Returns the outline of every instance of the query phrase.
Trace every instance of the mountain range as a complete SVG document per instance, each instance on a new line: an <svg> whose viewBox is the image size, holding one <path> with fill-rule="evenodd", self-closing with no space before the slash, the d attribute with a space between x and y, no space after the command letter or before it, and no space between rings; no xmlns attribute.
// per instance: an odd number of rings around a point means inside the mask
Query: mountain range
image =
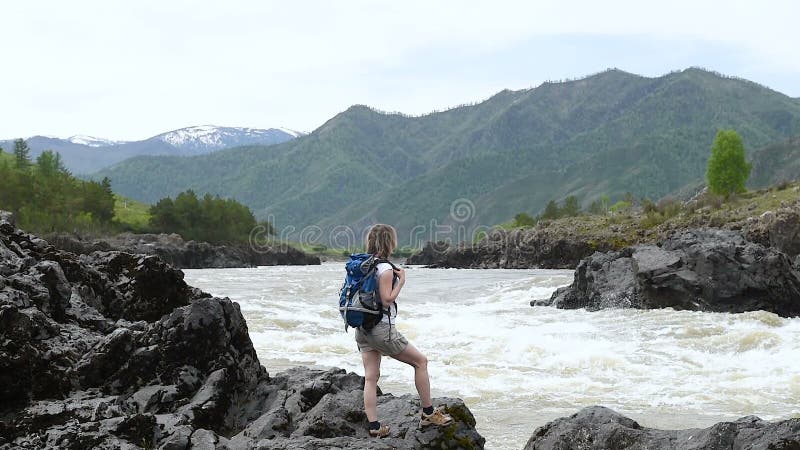
<svg viewBox="0 0 800 450"><path fill-rule="evenodd" d="M174 155L187 156L204 154L225 148L246 145L272 145L288 141L304 134L296 131L280 128L261 129L236 127L221 127L210 125L203 125L184 128L160 134L141 141L116 141L89 136L77 135L65 139L46 136L35 136L25 139L31 149L31 157L35 159L43 150L52 150L60 153L67 169L78 174L85 174L96 171L131 157L141 155ZM13 140L0 141L0 146L8 151L13 150Z"/></svg>
<svg viewBox="0 0 800 450"><path fill-rule="evenodd" d="M348 225L358 236L365 226L378 221L395 224L401 233L401 244L408 244L413 230L415 241L430 239L439 225L489 225L506 221L518 212L538 213L548 201L576 195L584 206L606 194L615 200L627 193L656 200L701 185L712 142L718 129L733 128L742 134L750 159L768 157L771 153L757 149L800 135L800 101L752 82L692 67L652 79L614 69L576 80L545 83L533 89L505 90L480 103L420 116L384 113L359 104L339 114L308 135L275 146L247 146L191 157L165 156L137 156L93 175L110 177L115 191L149 203L187 189L232 197L250 206L259 218L272 217L277 228L317 226L326 232ZM769 172L756 180L761 184L775 181ZM798 176L790 171L775 176Z"/></svg>

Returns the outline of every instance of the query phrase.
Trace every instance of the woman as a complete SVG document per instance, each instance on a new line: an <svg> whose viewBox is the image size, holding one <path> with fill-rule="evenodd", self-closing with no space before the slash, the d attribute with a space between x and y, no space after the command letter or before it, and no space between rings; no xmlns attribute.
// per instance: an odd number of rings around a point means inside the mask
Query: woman
<svg viewBox="0 0 800 450"><path fill-rule="evenodd" d="M421 425L448 425L453 419L438 408L433 408L430 393L430 385L427 367L427 358L412 345L395 328L397 309L395 302L405 282L405 271L401 268L393 268L389 263L379 263L377 267L378 291L379 297L388 314L384 314L382 320L369 331L365 331L360 328L356 328L356 342L361 354L365 371L364 406L369 423L369 435L376 437L387 437L390 431L387 425L381 426L377 414L377 384L379 377L382 354L413 366L415 373L415 383L423 409L421 415ZM368 252L381 259L388 259L397 246L396 230L388 224L375 224L369 231L366 243Z"/></svg>

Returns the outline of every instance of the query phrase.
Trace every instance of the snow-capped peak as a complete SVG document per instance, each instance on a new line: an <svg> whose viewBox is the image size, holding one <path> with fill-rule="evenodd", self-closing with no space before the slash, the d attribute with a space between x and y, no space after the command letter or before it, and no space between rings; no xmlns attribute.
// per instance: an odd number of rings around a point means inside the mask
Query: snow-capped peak
<svg viewBox="0 0 800 450"><path fill-rule="evenodd" d="M299 137L307 134L307 133L290 129L282 127L278 127L275 129L282 131L295 137Z"/></svg>
<svg viewBox="0 0 800 450"><path fill-rule="evenodd" d="M302 135L297 131L279 128L263 129L240 127L222 127L211 125L201 125L188 127L164 133L155 137L175 147L183 150L218 149L235 146L245 145L272 144L283 142Z"/></svg>
<svg viewBox="0 0 800 450"><path fill-rule="evenodd" d="M107 139L84 135L75 135L65 139L68 141L77 144L86 145L92 147L100 147L104 146L117 145L122 143L125 141L116 141Z"/></svg>
<svg viewBox="0 0 800 450"><path fill-rule="evenodd" d="M208 145L218 145L220 138L219 127L211 125L199 125L180 129L165 133L158 136L161 140L178 147L191 142L202 143Z"/></svg>

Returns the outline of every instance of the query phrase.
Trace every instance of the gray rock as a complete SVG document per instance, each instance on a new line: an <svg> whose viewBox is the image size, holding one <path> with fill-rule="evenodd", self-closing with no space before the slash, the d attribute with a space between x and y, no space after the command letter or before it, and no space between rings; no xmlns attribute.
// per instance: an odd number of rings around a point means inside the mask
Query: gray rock
<svg viewBox="0 0 800 450"><path fill-rule="evenodd" d="M535 430L524 450L566 450L570 449L599 450L613 449L618 450L670 450L675 449L694 450L763 449L791 449L800 448L800 419L791 419L775 423L767 422L753 416L745 417L733 422L722 422L705 429L669 430L661 430L642 427L638 423L607 408L599 406L585 408L570 417L557 419Z"/></svg>
<svg viewBox="0 0 800 450"><path fill-rule="evenodd" d="M759 217L742 225L743 233L747 239L776 249L793 258L800 255L800 209L796 206L786 206L774 211L767 211Z"/></svg>
<svg viewBox="0 0 800 450"><path fill-rule="evenodd" d="M431 427L419 429L420 405L413 396L394 397L388 393L378 396L378 411L381 422L391 428L391 436L378 440L368 436L366 417L363 410L363 379L339 369L317 369L297 368L278 375L273 381L273 387L278 389L267 397L268 411L250 424L240 433L230 439L229 447L245 449L254 442L257 448L482 448L484 440L474 429L475 419L460 399L434 398L434 404L443 406L456 419L455 423L443 428ZM290 387L300 385L299 391Z"/></svg>
<svg viewBox="0 0 800 450"><path fill-rule="evenodd" d="M90 254L96 251L119 251L136 254L156 255L166 262L176 267L191 268L252 267L262 265L299 265L320 264L319 258L305 253L290 246L274 244L269 246L244 244L217 245L193 240L185 241L177 234L144 234L122 233L115 236L91 239L64 233L55 233L47 237L52 244L63 250L79 254Z"/></svg>
<svg viewBox="0 0 800 450"><path fill-rule="evenodd" d="M492 230L487 237L476 242L464 242L455 246L444 242L428 242L421 251L407 258L407 264L419 264L437 268L550 268L555 269L574 268L580 260L598 250L608 250L613 247L608 242L592 243L588 238L563 233L559 230L542 227L529 229L517 229L509 231L498 229Z"/></svg>
<svg viewBox="0 0 800 450"><path fill-rule="evenodd" d="M187 450L193 432L192 427L185 425L175 427L171 428L170 427L171 433L161 439L161 443L159 447L160 450Z"/></svg>
<svg viewBox="0 0 800 450"><path fill-rule="evenodd" d="M18 253L7 247L4 242L0 242L0 276L7 276L20 270L24 265L23 258Z"/></svg>
<svg viewBox="0 0 800 450"><path fill-rule="evenodd" d="M558 289L549 300L534 300L531 305L549 305L564 309L583 308L593 310L611 307L656 308L672 307L676 309L724 312L737 312L763 310L787 317L800 316L800 276L786 255L774 249L747 241L737 232L711 229L679 232L664 241L662 246L642 245L627 248L617 252L597 253L581 261L575 271L574 280L570 286Z"/></svg>
<svg viewBox="0 0 800 450"><path fill-rule="evenodd" d="M15 218L13 213L9 211L0 210L0 223L6 222L9 226L14 227L15 225Z"/></svg>
<svg viewBox="0 0 800 450"><path fill-rule="evenodd" d="M227 440L218 436L217 434L212 431L204 429L198 429L193 432L190 438L190 448L194 450L214 450L222 448L222 449L227 448L226 444Z"/></svg>

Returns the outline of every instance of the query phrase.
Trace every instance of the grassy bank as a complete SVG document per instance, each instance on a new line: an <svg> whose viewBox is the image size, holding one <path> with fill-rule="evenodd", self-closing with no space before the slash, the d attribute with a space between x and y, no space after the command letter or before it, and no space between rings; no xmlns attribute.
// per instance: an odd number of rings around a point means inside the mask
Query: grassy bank
<svg viewBox="0 0 800 450"><path fill-rule="evenodd" d="M114 194L114 222L118 223L123 230L135 232L147 232L149 227L150 213L150 205L122 196L118 194Z"/></svg>
<svg viewBox="0 0 800 450"><path fill-rule="evenodd" d="M675 230L699 227L719 227L732 226L751 217L758 217L768 211L800 204L800 182L796 181L789 183L783 183L769 188L751 191L726 198L705 194L686 202L664 200L656 204L644 201L634 204L624 210L602 214L586 214L553 220L543 220L532 226L526 227L515 227L512 222L499 226L506 229L522 228L527 229L545 228L558 235L569 236L577 236L592 242L609 242L615 249L638 243L656 241Z"/></svg>

